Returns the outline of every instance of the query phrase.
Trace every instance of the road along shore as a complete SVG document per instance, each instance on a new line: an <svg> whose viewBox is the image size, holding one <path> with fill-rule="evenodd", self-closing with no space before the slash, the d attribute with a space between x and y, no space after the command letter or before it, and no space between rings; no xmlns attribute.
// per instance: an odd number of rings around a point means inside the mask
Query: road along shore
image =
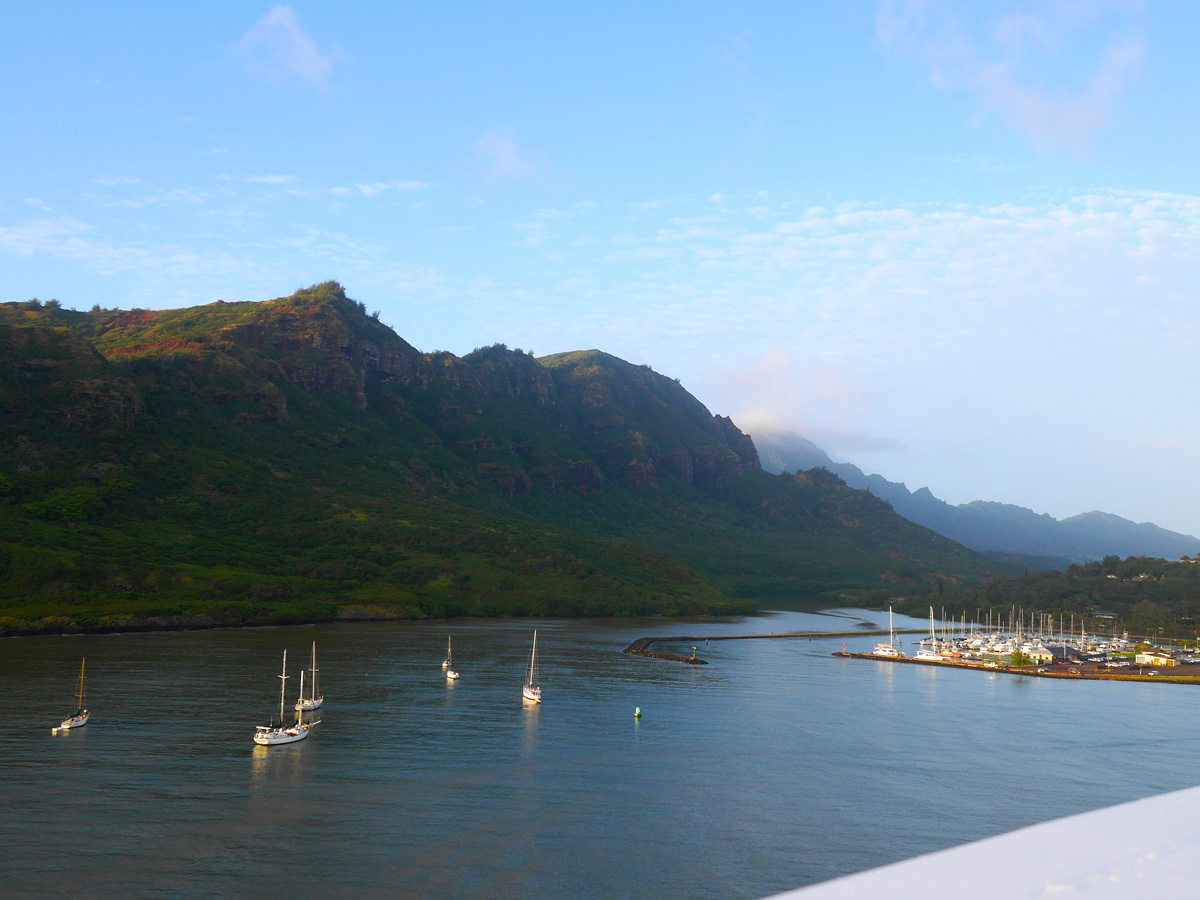
<svg viewBox="0 0 1200 900"><path fill-rule="evenodd" d="M878 662L917 665L934 667L968 669L1005 674L1042 678L1053 678L1075 680L1103 680L1108 681L1166 683L1200 685L1200 673L1178 673L1153 676L1142 674L1113 674L1109 671L1099 671L1092 665L1083 664L1070 667L1064 666L1046 666L1044 671L1037 671L1035 667L1018 667L998 662L950 661L923 660L910 657L887 657L866 653L855 653L839 651L831 655L838 658L871 660ZM1200 669L1196 666L1187 666L1186 670ZM1070 672L1069 668L1078 669L1077 673Z"/></svg>

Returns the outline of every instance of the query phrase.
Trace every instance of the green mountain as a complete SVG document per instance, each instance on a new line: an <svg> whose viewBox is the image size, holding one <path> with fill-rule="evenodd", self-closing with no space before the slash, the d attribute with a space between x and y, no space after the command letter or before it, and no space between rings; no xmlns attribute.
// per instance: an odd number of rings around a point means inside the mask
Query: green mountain
<svg viewBox="0 0 1200 900"><path fill-rule="evenodd" d="M498 345L460 356L417 351L331 282L276 300L165 311L68 311L53 305L0 303L0 629L114 628L473 614L670 614L747 612L757 600L778 604L828 601L844 591L870 595L941 584L977 584L1011 570L895 515L888 505L820 470L783 477L762 472L753 443L727 419L712 415L676 381L595 350L541 358Z"/></svg>

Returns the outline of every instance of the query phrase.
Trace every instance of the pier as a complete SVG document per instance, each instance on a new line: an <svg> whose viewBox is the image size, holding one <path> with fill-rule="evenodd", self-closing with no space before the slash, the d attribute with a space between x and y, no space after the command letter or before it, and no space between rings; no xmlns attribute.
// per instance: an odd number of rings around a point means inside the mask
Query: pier
<svg viewBox="0 0 1200 900"><path fill-rule="evenodd" d="M650 651L650 646L658 642L678 642L696 644L700 642L738 640L858 637L889 635L888 630L857 630L836 632L787 632L779 633L685 636L655 636L639 638L631 643L623 652L632 655L700 665L708 664L704 659ZM923 634L922 630L896 630L894 634Z"/></svg>

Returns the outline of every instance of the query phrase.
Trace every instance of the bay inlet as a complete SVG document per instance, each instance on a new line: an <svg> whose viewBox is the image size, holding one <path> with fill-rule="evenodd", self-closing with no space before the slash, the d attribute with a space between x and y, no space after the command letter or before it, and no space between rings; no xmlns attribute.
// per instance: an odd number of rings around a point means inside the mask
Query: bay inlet
<svg viewBox="0 0 1200 900"><path fill-rule="evenodd" d="M690 657L689 634L878 630L887 614L852 610L830 615L786 613L729 621L561 620L470 620L0 640L0 835L5 851L5 892L49 896L243 896L264 882L292 896L689 897L760 897L1053 818L1195 784L1191 749L1200 733L1199 694L1145 684L1073 683L831 657L835 650L867 652L876 637L713 642L704 648L705 666L685 666L620 652L642 634L660 635L654 650ZM305 654L314 639L320 646L324 722L310 740L291 746L255 749L246 735L279 698L271 686L282 650ZM74 692L79 658L86 655L91 723L81 731L53 737L48 731ZM540 706L522 705L521 684L535 626L544 699ZM440 666L451 634L458 682L448 682Z"/></svg>

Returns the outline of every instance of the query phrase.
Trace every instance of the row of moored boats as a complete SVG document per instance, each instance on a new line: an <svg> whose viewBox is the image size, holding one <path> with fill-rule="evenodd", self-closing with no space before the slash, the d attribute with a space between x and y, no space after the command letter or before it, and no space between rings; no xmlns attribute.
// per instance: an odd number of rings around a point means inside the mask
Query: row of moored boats
<svg viewBox="0 0 1200 900"><path fill-rule="evenodd" d="M283 650L279 711L278 717L269 724L257 726L252 739L256 745L269 746L293 743L306 739L312 730L321 720L313 714L323 706L323 697L318 690L316 648L313 642L308 694L305 694L305 671L301 671L299 696L293 707L295 714L294 721L285 721L287 668L287 651ZM541 691L537 657L537 633L535 629L530 657L522 690L523 700L534 703L541 703ZM81 665L76 711L61 722L59 726L52 729L53 735L88 725L89 713L84 704L85 658ZM461 675L451 667L453 663L451 644L448 635L446 656L442 664L449 682L457 681Z"/></svg>
<svg viewBox="0 0 1200 900"><path fill-rule="evenodd" d="M961 630L955 634L947 634L947 624L944 620L940 636L935 624L933 608L929 607L930 635L921 640L912 659L927 662L987 661L1019 653L1038 658L1061 658L1070 657L1082 660L1104 660L1111 654L1127 653L1136 647L1127 637L1102 639L1099 635L1089 635L1081 628L1079 635L1055 633L1053 627L1046 629L1017 627L1012 632L984 631L969 630L969 623L963 622ZM905 657L901 644L896 638L889 607L889 642L876 645L871 655L887 658Z"/></svg>

